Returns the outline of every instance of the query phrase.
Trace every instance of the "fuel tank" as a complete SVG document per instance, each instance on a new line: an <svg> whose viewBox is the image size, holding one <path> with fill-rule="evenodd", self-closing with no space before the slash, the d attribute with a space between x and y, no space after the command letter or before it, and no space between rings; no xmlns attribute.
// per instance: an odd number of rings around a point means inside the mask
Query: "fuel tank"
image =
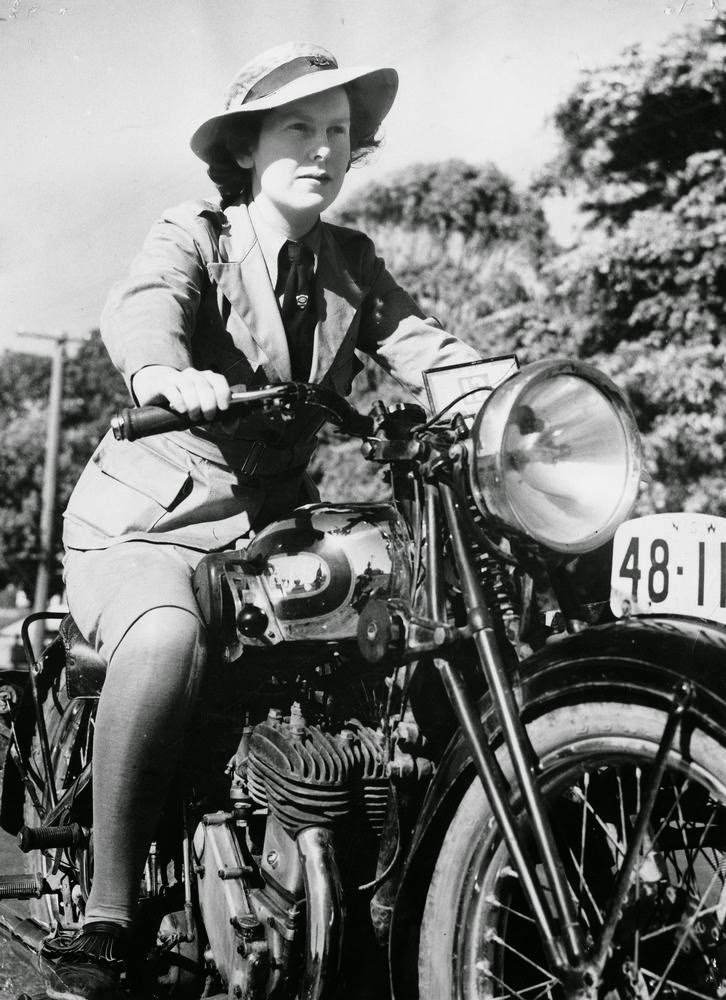
<svg viewBox="0 0 726 1000"><path fill-rule="evenodd" d="M236 659L246 646L267 646L285 642L325 642L355 638L360 611L373 593L381 597L408 596L411 582L410 541L407 526L395 506L389 503L363 504L316 504L296 509L290 518L272 523L255 536L245 550L207 555L195 573L195 592L210 629L220 630L227 660Z"/></svg>

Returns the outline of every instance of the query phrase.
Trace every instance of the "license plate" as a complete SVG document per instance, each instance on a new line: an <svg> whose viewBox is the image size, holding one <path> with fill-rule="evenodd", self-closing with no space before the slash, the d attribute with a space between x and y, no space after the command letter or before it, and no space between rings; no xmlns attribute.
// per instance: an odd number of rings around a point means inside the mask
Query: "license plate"
<svg viewBox="0 0 726 1000"><path fill-rule="evenodd" d="M726 519L703 514L677 513L651 515L627 521L619 527L614 538L611 578L610 606L615 616L666 614L705 618L726 625Z"/></svg>

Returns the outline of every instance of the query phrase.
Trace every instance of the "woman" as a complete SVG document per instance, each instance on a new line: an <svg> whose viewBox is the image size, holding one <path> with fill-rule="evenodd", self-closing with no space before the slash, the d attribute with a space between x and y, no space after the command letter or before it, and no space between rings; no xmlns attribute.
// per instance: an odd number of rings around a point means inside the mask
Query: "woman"
<svg viewBox="0 0 726 1000"><path fill-rule="evenodd" d="M229 384L261 385L289 379L324 383L345 394L359 366L355 349L369 353L416 395L422 395L422 369L477 360L478 354L428 320L388 273L366 235L319 220L339 194L351 162L370 146L395 97L398 75L391 69L340 69L331 53L313 44L287 44L264 53L241 70L228 91L224 112L208 120L195 133L190 144L219 188L220 202L187 203L167 213L151 232L128 277L112 293L101 324L105 344L139 405L162 398L176 411L208 419L229 407ZM132 920L140 876L198 688L204 661L204 631L189 580L204 553L225 547L313 496L305 471L320 422L307 410L274 432L264 416L228 417L209 426L132 443L104 439L80 479L65 514L66 576L70 609L79 626L109 663L96 724L94 752L94 878L83 929L71 942L53 938L46 951L56 959L62 984L52 996L90 996L90 985L122 966L125 937ZM77 961L85 963L74 977L67 968Z"/></svg>

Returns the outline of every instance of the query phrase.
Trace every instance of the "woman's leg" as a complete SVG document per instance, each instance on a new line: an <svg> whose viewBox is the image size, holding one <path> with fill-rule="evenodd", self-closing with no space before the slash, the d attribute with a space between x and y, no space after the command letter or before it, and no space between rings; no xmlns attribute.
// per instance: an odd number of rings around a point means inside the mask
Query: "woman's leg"
<svg viewBox="0 0 726 1000"><path fill-rule="evenodd" d="M95 723L93 774L94 836L94 880L86 911L86 921L106 920L127 927L134 913L144 863L169 786L179 761L185 729L194 706L204 662L204 631L191 587L191 573L201 554L173 547L130 541L106 550L69 553L65 566L70 610L82 631L107 659L109 664Z"/></svg>
<svg viewBox="0 0 726 1000"><path fill-rule="evenodd" d="M185 728L195 697L203 663L204 639L199 618L177 607L160 607L146 612L129 628L111 658L95 724L93 756L94 865L93 887L86 907L86 920L110 920L122 925L130 924L139 893L140 878L170 784L179 762Z"/></svg>

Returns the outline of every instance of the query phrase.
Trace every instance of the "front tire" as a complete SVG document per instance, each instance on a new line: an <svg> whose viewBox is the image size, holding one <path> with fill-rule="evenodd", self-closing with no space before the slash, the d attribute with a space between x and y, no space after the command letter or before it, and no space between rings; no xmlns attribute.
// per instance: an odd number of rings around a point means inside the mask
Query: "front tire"
<svg viewBox="0 0 726 1000"><path fill-rule="evenodd" d="M726 937L722 930L726 916L726 733L715 725L710 733L683 725L670 753L643 850L642 862L628 897L596 995L687 997L721 997L726 985ZM420 1000L494 1000L503 997L546 1000L563 1000L568 994L546 962L533 921L479 781L475 779L462 800L444 840L429 889L421 929L419 956ZM657 751L668 714L651 706L619 702L593 702L560 707L540 715L528 724L529 736L542 764L542 786L587 942L596 939L637 813L649 766ZM509 758L502 749L499 756L507 778L513 780Z"/></svg>

